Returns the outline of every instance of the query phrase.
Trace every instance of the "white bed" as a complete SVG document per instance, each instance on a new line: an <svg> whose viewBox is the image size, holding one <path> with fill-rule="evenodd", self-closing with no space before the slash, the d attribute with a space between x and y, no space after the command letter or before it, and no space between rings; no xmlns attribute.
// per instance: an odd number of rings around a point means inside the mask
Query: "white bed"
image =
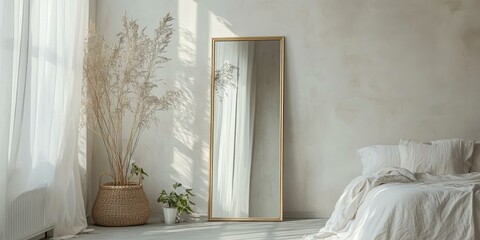
<svg viewBox="0 0 480 240"><path fill-rule="evenodd" d="M338 202L334 212L324 228L317 234L306 236L305 239L386 239L390 240L401 239L480 239L480 173L474 173L455 175L436 176L428 174L416 174L410 183L403 177L399 177L398 171L393 171L376 176L361 176L351 182ZM386 176L391 176L390 179L379 179ZM408 171L403 168L399 171Z"/></svg>
<svg viewBox="0 0 480 240"><path fill-rule="evenodd" d="M433 175L429 173L414 173L402 167L387 167L379 170L374 174L363 175L356 178L347 186L337 203L331 217L326 224L318 233L306 236L303 239L326 239L330 240L339 239L371 240L375 239L400 240L457 239L461 240L472 239L480 239L480 173L476 172L460 174L445 174ZM471 158L472 150L463 147L468 154L464 154L464 159Z"/></svg>

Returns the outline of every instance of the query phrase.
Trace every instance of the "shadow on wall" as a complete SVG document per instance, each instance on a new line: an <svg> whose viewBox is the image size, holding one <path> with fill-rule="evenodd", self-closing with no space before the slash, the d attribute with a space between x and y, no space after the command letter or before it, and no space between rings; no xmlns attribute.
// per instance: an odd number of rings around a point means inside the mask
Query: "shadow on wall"
<svg viewBox="0 0 480 240"><path fill-rule="evenodd" d="M145 131L142 135L134 157L147 172L149 176L144 183L145 190L149 199L153 217L161 215L162 210L156 199L162 189L171 190L173 183L177 181L193 189L196 196L192 200L197 204L194 210L201 214L206 214L208 206L209 162L210 104L210 53L211 36L220 37L225 33L236 36L233 26L243 24L239 22L229 23L226 19L227 15L211 1L157 1L150 0L139 6L131 6L128 1L111 2L107 1L99 1L97 11L103 18L96 19L103 25L101 30L113 37L116 32L108 24L117 23L117 16L121 16L127 10L130 17L138 19L142 23L148 25L147 32L151 30L160 17L170 11L175 19L173 23L174 33L171 43L167 50L167 57L172 58L158 74L165 81L167 90L173 88L182 90L183 96L180 106L169 112L159 112L160 125ZM94 149L94 164L89 201L89 210L92 206L98 189L98 177L103 170L108 170L103 144L99 138L95 138ZM213 32L211 28L219 24L224 25L225 29ZM162 8L161 12L149 10L155 6Z"/></svg>
<svg viewBox="0 0 480 240"><path fill-rule="evenodd" d="M172 61L169 65L174 72L168 76L175 76L175 88L183 90L183 97L180 107L173 112L172 132L173 136L172 143L173 151L168 168L162 171L168 174L155 182L162 188L171 189L171 184L176 181L182 182L186 187L192 187L196 196L193 200L197 203L195 211L206 215L208 206L209 170L209 160L210 104L210 71L211 57L209 53L211 46L211 37L222 37L212 30L212 19L225 27L230 32L230 36L237 36L234 25L219 13L222 12L213 1L201 1L196 0L185 2L177 2L176 27L174 44L177 48L176 55L172 55ZM240 21L235 24L242 24ZM267 33L263 34L272 35Z"/></svg>
<svg viewBox="0 0 480 240"><path fill-rule="evenodd" d="M234 17L236 12L243 12L245 9L235 9L240 8L248 7L250 12L261 12L265 9L275 12L281 9L278 5L288 4L288 1L263 1L256 4L257 8L251 8L251 4L234 3L227 1L228 3L221 4L217 1L205 1L193 0L197 5L197 27L198 34L196 43L197 49L197 56L209 56L207 51L211 49L210 42L206 44L198 41L210 41L212 37L231 37L276 36L284 36L288 32L282 30L279 33L278 29L284 29L274 27L267 30L261 26L266 24L256 22L255 17L247 17L243 18L233 17L228 17L231 13ZM285 66L285 70L284 115L284 146L284 176L289 176L284 178L284 196L295 193L288 192L288 188L293 189L304 188L303 192L308 192L304 185L297 186L292 179L307 178L308 175L302 174L298 170L298 164L293 164L294 154L288 147L288 139L291 139L291 133L292 129L287 128L293 120L289 115L289 109L293 108L292 101L288 101L289 95L289 77L288 67ZM200 178L203 183L204 180L206 188L205 197L208 202L209 165L205 169L206 174L205 178ZM200 158L209 163L209 138L205 139L205 157ZM200 109L205 109L206 116L204 128L209 130L210 116L209 109L200 107ZM207 62L206 72L210 72L211 55ZM205 73L205 83L210 83L210 76ZM210 104L210 95L206 94L206 100L202 100ZM284 198L284 207L292 203L286 202L290 199ZM277 13L285 18L292 18L296 16L289 16ZM285 60L288 65L288 48L286 48L287 54ZM203 31L198 31L206 26L210 28ZM197 62L207 60L197 58ZM245 26L253 26L250 28L245 28ZM205 53L199 53L199 51L205 51ZM229 4L232 7L225 7ZM286 40L288 46L288 37ZM259 27L254 27L259 24ZM309 182L305 179L304 182ZM180 47L183 47L181 43Z"/></svg>
<svg viewBox="0 0 480 240"><path fill-rule="evenodd" d="M166 173L157 181L153 181L155 186L150 190L154 192L163 189L171 189L174 182L181 182L184 186L193 188L196 196L192 199L196 204L195 211L201 214L206 214L208 197L209 163L209 136L208 132L210 119L209 91L210 87L209 52L209 14L207 10L199 6L196 10L196 19L189 19L182 10L186 8L178 1L175 25L175 35L171 45L178 48L171 51L172 55L167 75L176 78L171 81L174 88L181 90L183 94L179 106L170 113L172 117L172 137L171 141L172 150L170 159L162 161L161 172ZM155 156L165 155L165 149L153 149ZM150 205L156 205L152 209L156 211L161 211L160 206L155 202ZM157 137L168 137L160 133Z"/></svg>
<svg viewBox="0 0 480 240"><path fill-rule="evenodd" d="M147 33L153 29L159 18L170 12L175 19L173 23L174 35L165 55L171 59L157 74L165 85L159 87L157 94L161 95L164 89L180 89L183 93L183 97L178 107L166 112L159 112L160 124L150 129L146 129L142 135L134 157L147 172L149 176L143 184L148 197L152 211L152 217L158 217L162 212L161 205L156 202L158 195L162 189L170 191L174 182L181 182L185 186L193 188L193 193L197 195L192 200L197 204L194 210L201 214L206 214L208 198L209 154L209 98L210 85L209 56L209 14L208 10L200 6L196 10L196 19L189 14L192 10L191 6L195 2L173 1L150 2L154 5L162 7L162 12L149 13L141 16L139 11L150 6L145 3L141 6L128 8L129 3L125 1L116 3L121 5L114 8L102 9L106 6L109 7L110 3L103 3L98 10L100 14L110 14L104 19L98 19L100 28L106 34L106 38L115 36L117 25L109 29L102 24L118 23L117 16L122 16L127 8L130 17L138 19L142 24L147 24ZM98 189L98 177L102 171L108 171L107 156L102 142L100 138L95 137L92 149L93 155L91 181L89 193L88 211L91 211ZM127 123L131 119L126 118Z"/></svg>
<svg viewBox="0 0 480 240"><path fill-rule="evenodd" d="M170 164L169 177L174 181L180 181L189 187L193 187L196 195L196 202L201 204L196 207L196 212L206 213L206 204L208 200L209 158L209 135L205 133L205 129L209 129L210 116L209 107L209 86L209 81L203 81L199 78L209 79L209 74L208 65L201 63L208 59L198 59L206 54L198 53L205 50L195 48L206 44L199 43L199 39L203 40L207 38L197 38L190 30L183 28L179 29L178 59L182 69L177 72L177 79L175 87L182 90L183 96L180 107L174 112L173 129L173 152L172 161ZM207 90L199 93L198 89ZM204 17L208 20L208 14Z"/></svg>

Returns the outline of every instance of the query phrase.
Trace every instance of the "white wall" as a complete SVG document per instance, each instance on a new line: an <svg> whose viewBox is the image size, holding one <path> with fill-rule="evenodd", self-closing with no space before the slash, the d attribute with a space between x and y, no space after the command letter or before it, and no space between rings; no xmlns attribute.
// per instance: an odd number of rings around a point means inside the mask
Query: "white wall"
<svg viewBox="0 0 480 240"><path fill-rule="evenodd" d="M280 205L279 194L280 196L280 146L279 142L280 136L280 101L280 41L259 41L255 43L254 64L255 67L253 79L255 83L255 105L253 146L250 179L249 212L249 217L265 217L278 218L280 215L279 211Z"/></svg>
<svg viewBox="0 0 480 240"><path fill-rule="evenodd" d="M146 189L155 215L161 211L155 200L160 190L178 180L194 188L198 195L196 199L198 212L207 212L208 183L210 55L210 38L230 36L286 36L285 155L285 216L327 216L332 212L335 202L348 182L361 173L361 166L354 150L367 145L384 143L395 144L401 137L422 140L453 137L480 138L480 66L480 1L470 0L369 0L336 1L283 0L240 1L226 0L140 0L97 0L97 22L107 39L112 39L119 30L121 16L125 11L151 30L162 16L169 10L175 18L175 35L168 53L172 59L161 74L170 87L182 88L188 97L184 109L162 114L162 125L147 132L143 136L135 158L142 161L150 176L146 183ZM101 143L96 140L94 151L94 178L105 166ZM91 189L96 192L96 180Z"/></svg>

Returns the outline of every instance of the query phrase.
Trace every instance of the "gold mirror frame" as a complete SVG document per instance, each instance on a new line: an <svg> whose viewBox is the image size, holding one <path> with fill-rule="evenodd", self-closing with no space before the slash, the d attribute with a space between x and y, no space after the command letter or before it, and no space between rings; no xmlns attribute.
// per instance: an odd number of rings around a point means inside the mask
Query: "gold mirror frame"
<svg viewBox="0 0 480 240"><path fill-rule="evenodd" d="M284 164L284 96L285 54L285 37L280 37L273 36L269 37L232 37L212 38L211 51L211 94L210 99L211 103L210 110L210 142L209 187L208 212L208 221L229 221L252 222L279 222L283 221L283 186ZM213 94L215 90L214 82L215 74L215 43L220 42L227 42L230 41L279 41L280 45L280 100L279 98L280 104L280 130L280 160L280 191L279 218L260 217L238 218L216 218L212 217L212 194L213 172L213 145L214 113L214 96Z"/></svg>

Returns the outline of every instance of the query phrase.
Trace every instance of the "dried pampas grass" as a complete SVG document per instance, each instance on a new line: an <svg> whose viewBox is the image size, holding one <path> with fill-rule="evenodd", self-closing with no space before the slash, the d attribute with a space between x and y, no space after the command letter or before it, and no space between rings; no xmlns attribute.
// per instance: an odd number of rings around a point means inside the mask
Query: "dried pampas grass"
<svg viewBox="0 0 480 240"><path fill-rule="evenodd" d="M136 21L124 15L122 20L123 26L122 31L117 34L118 40L114 45L108 45L94 25L90 24L85 50L84 63L84 90L85 96L84 107L87 118L87 126L101 137L107 151L110 169L116 185L124 185L130 183L129 174L130 162L137 146L142 130L150 127L152 123L160 123L156 113L162 110L168 110L175 107L181 95L181 91L168 91L161 97L155 96L153 92L158 86L159 80L154 73L170 60L165 57L166 49L171 39L173 31L172 24L173 18L168 13L160 22L154 33L153 37L149 37L145 32L146 28L141 29ZM123 120L126 114L132 114L131 126L127 126ZM122 146L124 127L128 133L126 146Z"/></svg>

